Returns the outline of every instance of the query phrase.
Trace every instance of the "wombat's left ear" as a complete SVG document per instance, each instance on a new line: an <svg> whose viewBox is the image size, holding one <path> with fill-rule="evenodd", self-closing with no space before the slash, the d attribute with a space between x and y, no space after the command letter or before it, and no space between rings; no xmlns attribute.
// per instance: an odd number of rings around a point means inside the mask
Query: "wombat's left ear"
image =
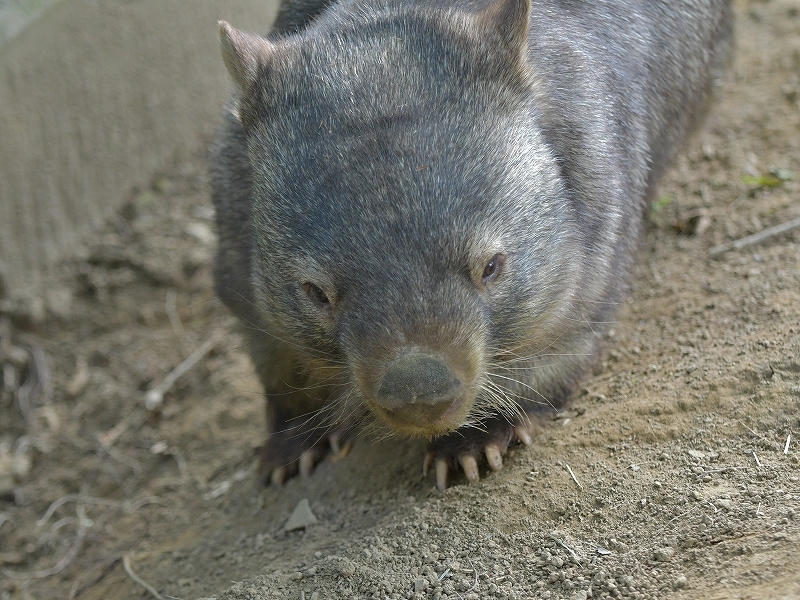
<svg viewBox="0 0 800 600"><path fill-rule="evenodd" d="M268 63L275 52L275 45L265 38L238 30L225 21L219 21L219 32L223 61L231 77L242 93L246 92L254 83L261 69Z"/></svg>
<svg viewBox="0 0 800 600"><path fill-rule="evenodd" d="M496 32L510 51L521 53L527 46L527 40L529 29L529 22L531 11L531 0L492 0L488 7L481 12L479 18L483 25Z"/></svg>

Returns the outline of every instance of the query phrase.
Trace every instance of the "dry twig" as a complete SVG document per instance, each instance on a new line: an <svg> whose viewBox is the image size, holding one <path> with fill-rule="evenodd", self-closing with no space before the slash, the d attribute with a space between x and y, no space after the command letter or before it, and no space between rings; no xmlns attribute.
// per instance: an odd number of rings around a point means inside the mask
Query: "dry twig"
<svg viewBox="0 0 800 600"><path fill-rule="evenodd" d="M146 589L152 596L158 600L164 600L164 597L152 586L135 573L131 567L130 556L126 554L123 558L123 566L125 571L132 580Z"/></svg>
<svg viewBox="0 0 800 600"><path fill-rule="evenodd" d="M582 491L583 487L577 479L573 471L569 465L565 463L566 468L571 476L573 480Z"/></svg>
<svg viewBox="0 0 800 600"><path fill-rule="evenodd" d="M158 410L163 404L163 400L166 393L178 379L192 368L212 350L221 336L222 330L217 330L200 346L187 358L171 371L167 375L162 382L149 390L145 396L145 407L150 411Z"/></svg>
<svg viewBox="0 0 800 600"><path fill-rule="evenodd" d="M568 552L575 563L579 562L577 555L573 549L568 546L561 540L555 535L551 534L550 538L563 548L568 551Z"/></svg>
<svg viewBox="0 0 800 600"><path fill-rule="evenodd" d="M11 578L28 580L35 579L43 579L59 573L72 563L77 556L83 544L88 528L93 525L86 515L82 505L78 505L76 512L78 513L78 519L62 520L53 525L55 530L68 522L77 522L78 528L75 540L69 550L54 566L47 569L31 572L19 572L6 569L2 571L4 575Z"/></svg>
<svg viewBox="0 0 800 600"><path fill-rule="evenodd" d="M800 217L785 223L768 228L757 233L734 241L713 247L710 251L710 255L713 257L734 249L739 249L756 244L767 239L790 231L800 227Z"/></svg>
<svg viewBox="0 0 800 600"><path fill-rule="evenodd" d="M186 355L191 354L191 347L190 338L183 326L181 319L176 307L177 293L175 289L168 289L165 304L165 311L175 334L181 344Z"/></svg>

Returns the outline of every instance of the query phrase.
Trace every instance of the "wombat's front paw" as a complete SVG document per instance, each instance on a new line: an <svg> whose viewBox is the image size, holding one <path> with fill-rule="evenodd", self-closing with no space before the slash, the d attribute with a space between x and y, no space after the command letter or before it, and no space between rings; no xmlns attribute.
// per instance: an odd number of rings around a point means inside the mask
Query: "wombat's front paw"
<svg viewBox="0 0 800 600"><path fill-rule="evenodd" d="M349 449L351 443L343 439L343 432L337 431L321 435L317 433L299 433L295 431L289 430L274 433L259 450L259 466L258 470L265 484L269 483L279 486L299 472L302 477L307 477L318 463L331 453L335 456L345 456Z"/></svg>
<svg viewBox="0 0 800 600"><path fill-rule="evenodd" d="M469 483L473 483L479 481L479 463L485 459L492 470L497 471L503 467L502 456L511 444L519 441L526 445L531 445L533 426L530 421L520 422L510 422L500 416L483 421L478 425L461 428L448 435L436 438L432 441L422 470L426 475L430 467L434 465L437 489L442 490L446 489L449 470L461 467Z"/></svg>

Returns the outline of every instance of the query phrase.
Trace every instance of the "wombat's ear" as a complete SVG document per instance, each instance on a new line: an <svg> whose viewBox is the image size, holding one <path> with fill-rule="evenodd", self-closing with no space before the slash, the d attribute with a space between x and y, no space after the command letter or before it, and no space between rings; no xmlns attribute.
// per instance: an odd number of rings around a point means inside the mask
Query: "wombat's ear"
<svg viewBox="0 0 800 600"><path fill-rule="evenodd" d="M228 23L224 21L219 21L219 32L223 61L231 77L241 92L245 92L253 85L261 68L268 63L274 54L275 48L273 43L262 37L235 29Z"/></svg>
<svg viewBox="0 0 800 600"><path fill-rule="evenodd" d="M531 0L492 0L488 7L481 11L479 18L483 25L495 31L512 52L522 52L527 46L527 40L529 29L529 22L531 10Z"/></svg>

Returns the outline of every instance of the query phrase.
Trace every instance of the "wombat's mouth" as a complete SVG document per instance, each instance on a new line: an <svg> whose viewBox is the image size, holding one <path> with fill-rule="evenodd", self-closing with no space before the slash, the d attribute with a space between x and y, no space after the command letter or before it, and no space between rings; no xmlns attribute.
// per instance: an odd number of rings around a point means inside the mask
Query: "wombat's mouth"
<svg viewBox="0 0 800 600"><path fill-rule="evenodd" d="M463 396L450 403L441 403L433 406L414 404L399 408L391 409L381 406L372 405L372 411L396 432L405 435L428 437L445 434L453 431L463 424L469 411L470 404Z"/></svg>

